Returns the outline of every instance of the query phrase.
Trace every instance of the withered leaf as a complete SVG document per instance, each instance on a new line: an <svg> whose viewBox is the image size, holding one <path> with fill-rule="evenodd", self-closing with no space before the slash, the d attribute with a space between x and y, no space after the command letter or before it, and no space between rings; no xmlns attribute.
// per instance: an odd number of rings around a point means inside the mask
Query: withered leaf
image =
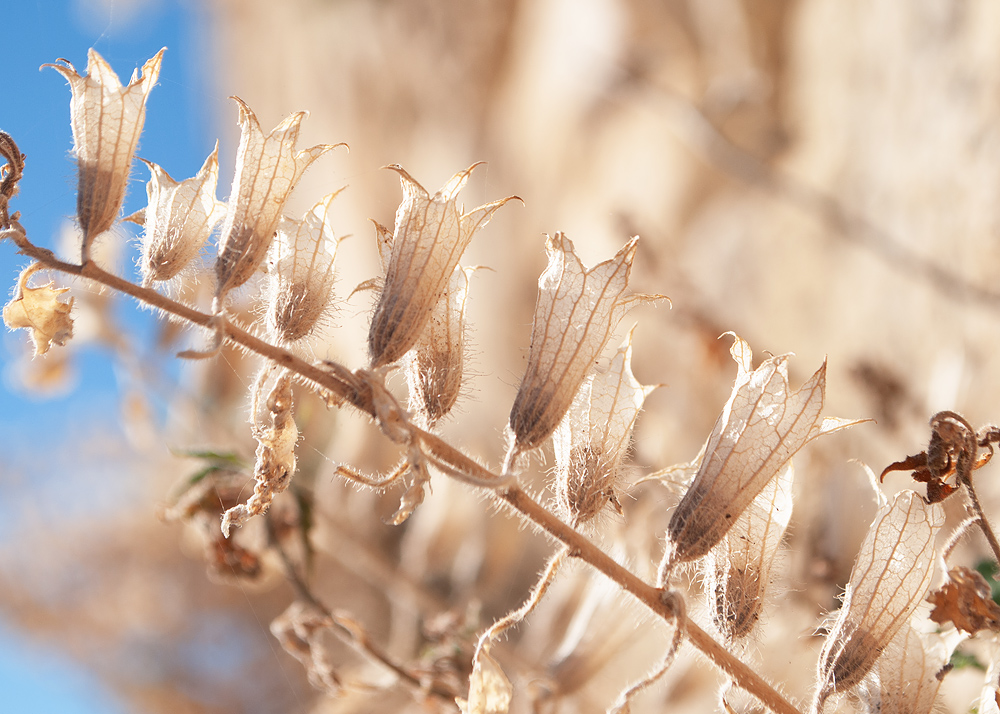
<svg viewBox="0 0 1000 714"><path fill-rule="evenodd" d="M974 635L983 629L1000 633L1000 607L991 599L991 588L983 576L975 570L962 566L950 569L948 581L929 596L927 601L935 606L930 615L931 620L942 625L952 622L958 629Z"/></svg>
<svg viewBox="0 0 1000 714"><path fill-rule="evenodd" d="M9 329L29 329L34 348L34 354L38 356L46 353L52 343L62 346L73 336L73 321L70 315L74 301L72 297L68 302L61 302L58 298L70 288L55 288L52 282L40 287L28 287L27 282L31 276L42 268L41 263L34 263L23 270L19 277L14 297L3 309L3 319Z"/></svg>

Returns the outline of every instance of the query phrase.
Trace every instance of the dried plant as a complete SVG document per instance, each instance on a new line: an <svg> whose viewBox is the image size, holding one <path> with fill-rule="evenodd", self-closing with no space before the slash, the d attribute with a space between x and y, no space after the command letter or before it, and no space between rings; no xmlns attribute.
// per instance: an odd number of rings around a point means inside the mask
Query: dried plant
<svg viewBox="0 0 1000 714"><path fill-rule="evenodd" d="M270 567L288 583L295 597L269 628L284 649L302 664L310 683L333 701L360 708L467 712L633 710L661 677L694 672L690 649L714 664L721 711L821 712L836 704L883 712L931 712L956 642L963 637L985 639L1000 632L1000 613L986 579L962 565L943 571L957 537L977 525L1000 562L1000 548L972 479L1000 441L997 427L974 428L957 412L940 412L931 419L928 449L883 470L911 470L927 495L904 489L890 500L876 489L879 509L858 552L839 609L820 628L824 642L812 659L811 705L801 689L793 697L754 654L776 600L797 588L781 571L782 546L798 494L814 475L791 462L813 440L868 421L825 418L826 362L795 391L789 386L789 355L770 356L754 367L750 345L731 333L736 382L700 453L693 461L636 479L631 461L632 434L650 392L631 372L633 330L610 357L604 353L626 311L664 296L629 292L640 240L631 237L612 257L587 269L570 240L558 232L544 242L549 264L540 276L525 366L508 418L506 456L497 470L442 434L466 386L466 315L472 270L459 264L471 240L514 195L465 212L456 200L476 165L457 173L433 196L397 164L403 192L393 230L374 224L384 276L361 276L360 287L378 286L367 337L367 364L352 369L335 358L315 359L311 344L335 308L334 278L339 242L330 208L339 191L328 193L298 220L284 215L286 202L307 167L335 145L297 149L301 111L265 135L249 105L238 99L241 137L228 204L216 199L217 154L214 150L196 176L178 183L149 160L148 207L131 219L144 225L138 283L114 274L94 263L94 239L117 221L150 89L158 76L162 50L126 88L93 49L84 78L67 63L53 66L71 81L73 130L79 172L80 263L65 262L32 241L12 205L26 160L12 137L1 133L0 235L30 259L2 316L9 328L28 330L38 356L72 339L74 299L58 299L68 288L28 284L41 271L89 279L180 322L214 332L211 350L182 352L184 357L210 357L229 345L257 361L249 396L255 463L219 462L190 480L163 517L189 525L203 540L210 569L240 583L260 582ZM381 626L326 603L315 558L319 530L339 528L317 499L314 472L303 473L302 435L311 444L308 412L319 407L359 414L376 426L387 460L335 465L345 482L381 492L402 484L398 509L386 520L399 528L401 553L409 535L434 522L436 490L465 487L556 545L522 605L487 624L471 602L437 609L432 589L406 575L417 559L355 568L406 596L388 598L393 613L408 606L418 611L424 629L404 643L380 644ZM585 689L631 640L644 640L646 655L610 678L620 696L591 701ZM206 305L171 297L149 287L182 274L213 282ZM226 299L263 269L261 307L246 327ZM530 657L499 639L521 624L526 642L547 619L550 638ZM971 519L948 530L942 501L968 496ZM532 478L529 455L550 446L556 462L547 480ZM636 485L652 478L684 493L672 504ZM196 257L219 223L214 266L205 271ZM336 556L345 559L365 552L363 534ZM649 628L630 625L626 615L638 602ZM388 378L399 368L407 372L407 396ZM490 566L468 557L461 565L486 572ZM367 473L397 459L387 476ZM637 517L642 507L671 517ZM354 514L355 523L376 518L374 512ZM339 647L362 655L352 661Z"/></svg>

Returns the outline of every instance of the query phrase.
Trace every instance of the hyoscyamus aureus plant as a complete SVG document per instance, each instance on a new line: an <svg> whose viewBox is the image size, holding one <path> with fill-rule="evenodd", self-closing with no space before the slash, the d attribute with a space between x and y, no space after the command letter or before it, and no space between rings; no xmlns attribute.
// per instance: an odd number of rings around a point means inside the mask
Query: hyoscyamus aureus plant
<svg viewBox="0 0 1000 714"><path fill-rule="evenodd" d="M793 456L814 439L861 423L824 416L826 363L796 390L788 384L788 355L768 357L755 367L749 344L732 334L737 373L733 390L698 458L665 471L686 489L668 523L656 583L645 582L595 544L607 512L622 510L631 432L652 386L641 385L631 371L632 330L610 358L603 354L628 309L665 298L628 291L639 239L630 239L614 256L588 269L568 237L558 232L545 240L548 265L539 279L526 367L507 420L507 454L497 473L434 433L461 395L465 371L465 315L472 269L460 263L472 238L514 195L465 212L457 197L476 165L458 172L433 196L401 166L389 166L401 179L403 197L392 228L374 224L384 274L362 284L378 291L368 333L368 364L353 370L333 360L309 361L307 347L333 308L333 282L338 243L330 210L339 191L331 191L300 218L285 216L284 203L307 168L336 145L296 146L304 111L291 116L266 135L250 107L236 97L241 137L228 201L216 200L218 157L214 150L196 176L178 182L146 158L148 206L129 219L141 225L139 285L103 270L90 258L94 240L117 222L145 113L145 102L159 74L162 50L124 87L103 59L91 49L85 77L66 62L53 65L72 85L71 117L78 174L79 263L64 262L31 241L11 206L25 160L12 137L0 133L0 150L6 161L0 187L0 233L33 261L22 273L3 317L8 327L29 329L37 356L71 338L73 298L59 299L67 288L29 284L39 271L82 276L211 333L209 348L181 353L186 357L212 357L225 341L262 357L262 365L251 387L251 430L257 444L253 493L246 497L224 468L212 477L223 511L195 487L167 512L172 519L213 524L214 551L252 571L257 556L236 542L233 530L262 515L272 536L264 547L278 554L299 597L270 627L281 644L307 668L311 683L334 698L352 686L328 660L322 635L330 633L382 665L432 709L500 714L533 697L508 681L502 656L491 652L495 638L530 615L568 560L586 562L672 627L662 666L622 684L619 699L598 704L624 713L673 660L687 641L726 674L720 710L737 711L733 690L741 690L766 709L783 714L804 712L735 653L748 653L768 600L774 563L793 508ZM452 478L482 491L559 544L525 603L484 630L467 665L468 683L433 674L379 647L358 620L325 604L311 589L267 514L273 501L293 483L296 467L295 398L310 390L332 406L366 413L404 456L385 477L342 464L336 473L363 486L405 488L392 523L401 524L421 505L434 479ZM898 463L928 485L927 499L910 490L882 503L859 553L839 611L830 621L818 660L810 711L821 712L835 696L850 695L865 711L931 712L950 653L915 614L936 573L944 520L938 501L962 489L972 500L975 522L995 547L996 540L973 488L971 473L987 461L1000 432L991 426L977 432L959 415L948 412L934 416L928 453ZM977 612L987 608L979 584L954 572L934 622L957 625L968 632L996 630L1000 617L971 619L963 604L978 593ZM169 296L179 275L198 270L198 255L218 228L214 264L201 278L213 281L210 306L194 306ZM227 296L263 272L261 323L245 329L227 311ZM519 480L530 455L552 443L551 508L529 494ZM704 575L705 623L687 613L699 592L684 589L678 571L693 564ZM402 367L408 378L407 406L386 385L386 375Z"/></svg>

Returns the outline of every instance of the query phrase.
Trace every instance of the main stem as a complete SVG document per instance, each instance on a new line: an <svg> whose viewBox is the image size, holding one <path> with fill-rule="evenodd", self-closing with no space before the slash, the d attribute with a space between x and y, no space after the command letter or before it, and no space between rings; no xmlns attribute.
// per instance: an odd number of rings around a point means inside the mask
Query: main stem
<svg viewBox="0 0 1000 714"><path fill-rule="evenodd" d="M673 622L679 618L689 641L740 686L777 714L802 714L749 667L734 656L685 615L677 612L662 598L663 590L649 585L615 561L589 540L543 507L516 484L493 473L433 434L411 426L411 438L418 440L430 456L448 466L443 472L460 478L463 473L478 482L498 484L493 490L497 498L548 535L569 549L569 554L589 564L666 621ZM338 363L311 364L281 348L270 344L238 326L227 323L224 327L226 339L291 371L330 394L375 418L376 412L371 390L362 379ZM17 226L0 233L0 241L7 236L14 241L22 253L40 262L47 268L93 280L146 304L200 326L209 327L216 318L107 272L90 261L80 266L59 260L51 251L34 245Z"/></svg>

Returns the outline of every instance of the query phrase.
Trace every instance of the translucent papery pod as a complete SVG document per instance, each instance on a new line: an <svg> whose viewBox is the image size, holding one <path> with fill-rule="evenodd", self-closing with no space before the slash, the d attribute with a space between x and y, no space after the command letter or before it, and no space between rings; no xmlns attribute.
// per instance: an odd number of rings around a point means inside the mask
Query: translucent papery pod
<svg viewBox="0 0 1000 714"><path fill-rule="evenodd" d="M254 492L247 502L228 509L223 516L222 532L228 538L231 527L243 525L251 517L265 513L276 495L284 491L289 485L296 467L295 446L298 439L298 431L293 417L292 376L286 369L268 365L255 380L252 393L252 433L258 443L254 471L255 485Z"/></svg>
<svg viewBox="0 0 1000 714"><path fill-rule="evenodd" d="M465 347L465 309L471 275L474 269L457 266L454 271L445 291L438 300L427 324L416 345L407 354L407 374L409 385L410 409L421 416L431 426L448 414L455 404L461 391L464 369Z"/></svg>
<svg viewBox="0 0 1000 714"><path fill-rule="evenodd" d="M171 280L197 256L210 234L224 217L226 207L216 199L218 169L217 146L207 158L197 175L178 183L157 164L141 159L150 170L151 177L147 184L148 205L144 210L125 219L145 226L141 242L140 268L144 285Z"/></svg>
<svg viewBox="0 0 1000 714"><path fill-rule="evenodd" d="M511 437L503 471L510 472L518 456L540 446L553 432L563 418L592 367L624 314L636 304L663 299L660 295L625 295L638 238L633 238L612 258L588 270L577 256L572 242L560 232L546 240L548 266L539 279L539 290L535 306L527 367L510 413L508 427Z"/></svg>
<svg viewBox="0 0 1000 714"><path fill-rule="evenodd" d="M335 256L341 238L335 237L328 221L329 208L338 191L325 197L306 213L301 221L284 218L279 224L277 238L272 247L266 292L267 305L265 321L268 331L282 344L293 344L309 336L329 313L332 306Z"/></svg>
<svg viewBox="0 0 1000 714"><path fill-rule="evenodd" d="M297 152L296 148L301 122L308 113L302 112L290 115L265 137L254 113L240 98L233 97L239 107L241 134L233 184L221 233L215 270L217 279L216 291L217 311L221 310L222 300L230 291L243 285L257 270L267 255L280 220L284 204L295 185L312 162L337 146L322 144Z"/></svg>
<svg viewBox="0 0 1000 714"><path fill-rule="evenodd" d="M69 81L72 93L70 110L74 147L73 152L78 164L77 217L83 234L81 261L87 263L94 237L110 228L117 217L123 202L132 161L144 123L146 102L149 94L158 79L164 48L142 66L141 76L137 69L125 87L109 65L93 48L88 51L87 76L81 76L67 60L59 60L60 64L47 64L42 67L52 67Z"/></svg>
<svg viewBox="0 0 1000 714"><path fill-rule="evenodd" d="M920 604L930 584L937 555L936 537L944 521L943 510L939 504L929 505L915 492L907 490L897 494L891 503L880 508L862 545L854 565L841 608L820 655L818 666L818 684L812 712L821 712L826 700L834 693L846 693L860 684Z"/></svg>
<svg viewBox="0 0 1000 714"><path fill-rule="evenodd" d="M645 399L657 386L643 386L635 378L631 370L631 335L631 331L610 362L595 374L586 378L565 416L552 434L556 466L555 473L555 489L556 499L563 517L574 526L590 521L610 503L621 513L618 490L622 460L628 450L634 425Z"/></svg>
<svg viewBox="0 0 1000 714"><path fill-rule="evenodd" d="M4 323L10 329L25 329L29 331L34 347L34 356L46 354L53 343L62 346L73 336L73 320L71 316L74 300L71 296L67 303L59 299L69 288L55 287L53 281L38 287L30 287L27 282L36 273L44 268L43 264L35 262L20 272L13 299L4 306L2 313Z"/></svg>
<svg viewBox="0 0 1000 714"><path fill-rule="evenodd" d="M796 452L812 439L866 421L820 418L825 399L826 367L825 362L799 390L791 391L788 384L786 355L768 358L756 370L752 370L752 351L745 341L735 335L731 353L739 368L733 391L708 440L697 473L668 524L667 545L660 571L663 579L675 563L693 561L707 554L726 534L739 517Z"/></svg>
<svg viewBox="0 0 1000 714"><path fill-rule="evenodd" d="M723 635L730 640L742 639L752 633L759 620L770 579L770 572L792 513L794 470L790 460L754 500L723 538L709 553L704 562L706 577L706 592L713 621Z"/></svg>
<svg viewBox="0 0 1000 714"><path fill-rule="evenodd" d="M956 645L962 637L953 631L950 638L935 634L921 635L908 622L901 629L880 658L858 693L865 712L872 714L932 714L942 680L941 675L949 661Z"/></svg>
<svg viewBox="0 0 1000 714"><path fill-rule="evenodd" d="M404 196L396 214L394 231L390 241L384 229L379 226L380 246L386 275L369 330L368 345L372 369L395 363L417 343L474 233L488 223L494 212L510 200L519 199L513 196L486 204L466 213L457 205L457 196L477 164L454 175L448 183L432 196L399 165L386 167L399 173ZM387 260L384 254L386 248L389 252Z"/></svg>

